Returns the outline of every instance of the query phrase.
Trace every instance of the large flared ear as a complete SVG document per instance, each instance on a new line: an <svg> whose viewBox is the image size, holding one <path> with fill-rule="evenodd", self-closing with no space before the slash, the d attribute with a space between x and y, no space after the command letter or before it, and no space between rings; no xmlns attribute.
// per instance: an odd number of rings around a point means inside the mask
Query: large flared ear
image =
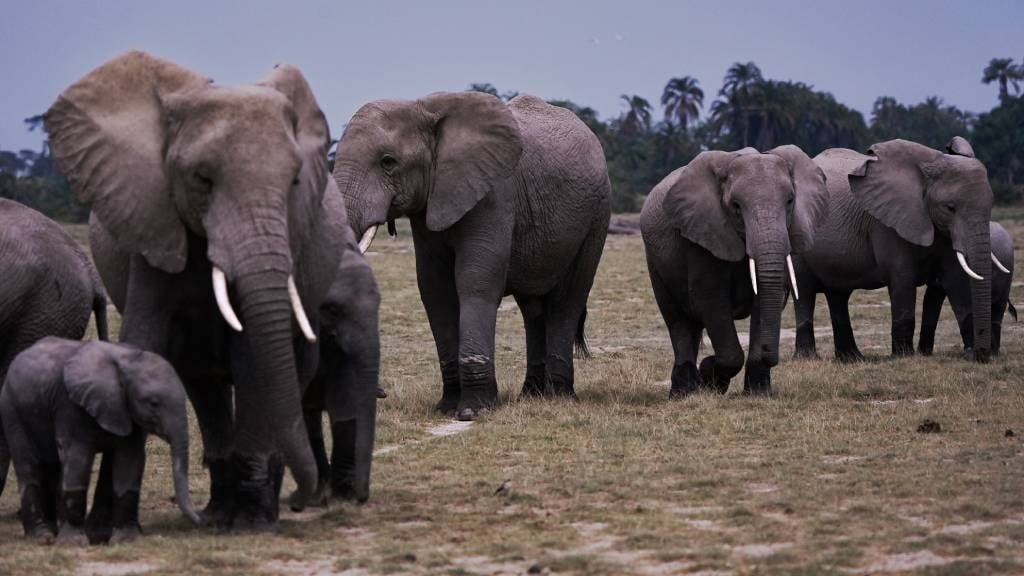
<svg viewBox="0 0 1024 576"><path fill-rule="evenodd" d="M728 175L728 165L740 152L706 151L701 153L686 166L672 173L657 186L668 186L663 203L665 211L684 237L708 250L717 258L730 261L740 261L746 254L744 241L735 231L722 200L723 192L722 183Z"/></svg>
<svg viewBox="0 0 1024 576"><path fill-rule="evenodd" d="M181 272L186 262L186 231L174 208L164 164L167 123L162 104L163 99L173 94L203 87L209 83L209 79L172 63L136 50L112 59L67 88L43 117L52 153L61 172L67 177L72 191L80 201L88 203L123 251L141 253L151 265L168 272Z"/></svg>
<svg viewBox="0 0 1024 576"><path fill-rule="evenodd" d="M795 192L792 227L789 232L792 249L797 253L809 251L813 245L818 226L825 220L829 209L829 195L824 174L820 167L798 147L794 145L784 145L771 150L767 153L782 157L789 165Z"/></svg>
<svg viewBox="0 0 1024 576"><path fill-rule="evenodd" d="M975 154L971 145L966 139L960 136L956 136L951 139L951 141L947 144L946 149L949 154L957 155L971 158L975 158Z"/></svg>
<svg viewBox="0 0 1024 576"><path fill-rule="evenodd" d="M309 227L301 224L314 220L326 188L328 173L327 155L330 144L329 127L324 114L320 108L306 79L296 67L286 64L279 64L260 84L274 89L286 96L293 107L295 138L303 157L303 165L300 172L297 185L301 188L301 193L289 195L289 230L294 231L293 238L304 238ZM300 246L292 246L293 254L299 254Z"/></svg>
<svg viewBox="0 0 1024 576"><path fill-rule="evenodd" d="M96 342L83 344L78 352L69 359L63 370L64 384L70 400L87 411L104 430L119 436L128 436L132 430L132 423L128 409L126 393L121 381L121 375L115 360L115 345Z"/></svg>
<svg viewBox="0 0 1024 576"><path fill-rule="evenodd" d="M427 203L426 216L427 227L434 231L444 230L456 223L491 190L495 182L511 176L524 150L518 123L511 111L499 98L480 92L463 92L458 93L436 93L421 99L418 104L438 118L435 127L435 166L434 179Z"/></svg>
<svg viewBox="0 0 1024 576"><path fill-rule="evenodd" d="M904 140L893 140L873 145L868 151L868 157L851 171L849 179L852 194L861 208L909 242L921 246L930 246L934 239L934 227L925 202L926 182L922 168L942 156L940 152L916 143Z"/></svg>

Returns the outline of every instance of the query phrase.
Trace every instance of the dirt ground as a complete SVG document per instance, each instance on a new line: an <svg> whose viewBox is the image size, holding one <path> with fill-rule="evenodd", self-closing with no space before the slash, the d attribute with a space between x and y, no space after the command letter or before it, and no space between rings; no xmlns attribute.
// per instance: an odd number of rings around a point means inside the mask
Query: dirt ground
<svg viewBox="0 0 1024 576"><path fill-rule="evenodd" d="M371 502L363 506L334 505L328 510L285 515L277 535L226 534L190 527L171 503L168 449L152 439L140 518L147 536L133 544L74 550L35 546L21 540L14 476L0 502L0 574L281 574L285 575L478 574L1024 574L1024 325L1005 321L1002 356L985 366L959 359L959 337L950 309L944 310L933 358L889 359L889 303L885 291L858 292L850 306L856 334L868 361L850 366L833 362L824 297L817 307L819 361L792 361L793 307L784 310L783 361L773 372L774 397L753 399L737 395L738 380L728 396L701 393L680 401L667 400L672 349L650 290L640 236L610 235L590 300L587 331L594 358L577 361L577 401L516 400L525 368L523 329L518 310L509 298L500 308L497 344L498 381L506 405L489 417L470 425L451 423L431 412L441 390L433 343L416 287L411 240L405 230L397 241L380 237L369 255L382 289L383 384L391 396L381 403ZM1024 208L999 209L994 214L1024 246ZM207 472L196 465L192 471L193 496L200 505L208 496ZM1018 272L1012 299L1024 304L1024 281ZM197 429L193 436L193 463L202 461ZM1020 248L1014 254L1018 271L1024 270Z"/></svg>

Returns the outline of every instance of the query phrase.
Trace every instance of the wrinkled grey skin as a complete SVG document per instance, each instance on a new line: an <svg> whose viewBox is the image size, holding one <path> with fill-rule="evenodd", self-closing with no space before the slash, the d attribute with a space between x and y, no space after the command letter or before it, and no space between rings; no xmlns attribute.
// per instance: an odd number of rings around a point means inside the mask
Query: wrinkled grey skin
<svg viewBox="0 0 1024 576"><path fill-rule="evenodd" d="M46 337L19 355L11 365L0 399L0 412L10 445L21 494L21 516L26 536L48 542L53 537L60 521L58 543L85 544L88 529L91 541L123 541L140 535L137 510L143 474L146 435L152 433L170 443L176 500L183 513L196 524L200 521L191 501L188 485L189 445L186 394L173 368L158 355L119 344L77 341ZM92 510L86 519L86 497L95 454L104 454Z"/></svg>
<svg viewBox="0 0 1024 576"><path fill-rule="evenodd" d="M4 271L0 294L0 383L2 383L10 364L19 353L45 336L56 336L80 340L87 329L90 313L95 314L98 335L101 340L107 340L106 295L98 275L86 255L62 227L40 213L9 199L0 199L0 268ZM9 468L10 456L0 428L0 495L4 489Z"/></svg>
<svg viewBox="0 0 1024 576"><path fill-rule="evenodd" d="M380 342L378 326L379 291L371 269L364 256L360 254L350 231L346 230L348 241L336 278L320 308L320 360L317 371L303 398L303 410L311 445L317 464L319 478L318 489L310 505L325 506L329 496L364 503L368 498L374 438L380 357ZM322 413L327 410L333 439L331 457L327 456L322 427Z"/></svg>
<svg viewBox="0 0 1024 576"><path fill-rule="evenodd" d="M973 359L987 363L991 353L991 285L994 269L991 263L989 227L993 198L984 166L976 159L967 141L957 136L943 153L909 141L894 140L873 145L865 155L846 149L827 149L814 159L826 174L831 208L813 249L797 260L797 276L802 299L796 303L796 357L816 356L813 326L815 294L825 292L831 315L836 358L846 361L862 359L850 325L848 301L853 290L887 287L892 305L892 355L913 355L916 288L928 281L941 244L934 239L945 238L955 251L963 253L970 268L984 280L970 280L974 336Z"/></svg>
<svg viewBox="0 0 1024 576"><path fill-rule="evenodd" d="M972 354L974 336L970 279L963 272L956 260L955 253L946 242L943 247L932 279L928 282L922 305L922 322L918 348L920 354L929 355L933 352L935 332L944 300L948 297L959 327L965 354ZM1002 319L1008 309L1015 322L1018 314L1009 299L1014 268L1013 240L1008 231L996 222L990 222L990 239L992 252L1011 273L1005 274L993 267L991 306L991 353L998 356L1000 350Z"/></svg>
<svg viewBox="0 0 1024 576"><path fill-rule="evenodd" d="M528 367L522 393L529 395L573 395L573 344L582 344L586 303L608 229L610 187L602 147L591 131L570 111L549 105L534 96L521 95L507 104L492 96L476 92L434 94L415 101L378 101L363 106L351 119L339 144L334 176L344 196L352 229L359 238L371 227L405 216L410 218L416 253L418 286L436 344L444 387L437 410L470 420L498 403L494 366L495 318L501 297L512 294L520 305L526 329Z"/></svg>
<svg viewBox="0 0 1024 576"><path fill-rule="evenodd" d="M78 198L92 205L90 240L100 274L124 319L119 340L165 356L179 372L197 414L211 478L211 499L203 514L219 524L263 529L276 526L282 463L291 469L303 499L316 491L317 474L302 418L301 393L316 368L317 347L301 337L288 294L287 279L292 276L312 327L343 252L344 205L326 168L327 123L300 71L287 65L277 66L259 85L219 87L201 75L140 52L129 52L106 63L65 90L45 116L53 154ZM210 267L223 269L243 332L232 332L215 303Z"/></svg>
<svg viewBox="0 0 1024 576"><path fill-rule="evenodd" d="M785 257L806 251L814 243L815 230L829 208L823 173L796 146L783 146L762 154L750 148L735 152L710 151L699 154L690 164L671 173L648 194L641 215L641 227L653 291L671 337L675 357L670 397L682 397L706 385L724 393L743 366L744 356L733 320L751 316L749 351L744 378L745 393L762 394L770 392L770 369L778 363L781 312L790 282ZM706 328L715 353L695 365L703 332ZM758 292L754 295L748 260L755 261Z"/></svg>

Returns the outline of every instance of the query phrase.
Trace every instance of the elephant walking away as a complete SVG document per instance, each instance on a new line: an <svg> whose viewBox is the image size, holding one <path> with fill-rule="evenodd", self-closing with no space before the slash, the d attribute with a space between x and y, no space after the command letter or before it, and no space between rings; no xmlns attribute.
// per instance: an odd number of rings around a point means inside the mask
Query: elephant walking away
<svg viewBox="0 0 1024 576"><path fill-rule="evenodd" d="M933 351L935 333L943 303L948 298L958 324L965 355L970 356L973 352L974 338L973 317L971 311L971 279L959 266L953 249L945 242L941 250L933 279L928 282L922 305L922 321L918 349L921 354L930 355ZM994 266L992 282L991 307L991 355L998 355L1001 347L1002 320L1007 310L1017 322L1017 312L1009 298L1012 284L1014 267L1013 240L1008 231L996 222L990 222L990 239Z"/></svg>
<svg viewBox="0 0 1024 576"><path fill-rule="evenodd" d="M521 310L526 330L527 368L522 394L574 396L573 344L584 348L583 331L588 297L608 229L610 186L602 147L593 133L570 111L522 94L506 104L496 97L478 92L433 94L415 101L378 101L367 104L354 114L339 143L334 176L345 198L350 224L365 251L379 225L408 216L413 231L418 285L436 345L442 378L442 397L436 409L469 421L493 408L498 400L494 361L495 320L501 297L513 294Z"/></svg>
<svg viewBox="0 0 1024 576"><path fill-rule="evenodd" d="M177 65L141 52L130 52L110 60L66 89L44 117L55 159L77 197L91 205L90 240L100 273L123 319L120 341L165 356L179 373L197 415L211 479L211 498L203 513L219 525L268 530L276 527L281 477L286 464L298 483L297 507L317 489L317 471L304 426L301 404L303 389L316 371L318 313L343 256L344 205L327 168L328 125L307 82L297 68L279 64L257 85L226 87Z"/></svg>
<svg viewBox="0 0 1024 576"><path fill-rule="evenodd" d="M35 210L8 199L0 199L0 267L5 273L0 295L0 385L4 380L9 365L18 354L47 335L79 340L85 334L91 313L95 315L98 338L108 340L106 294L99 276L89 259L76 242L61 226ZM0 495L4 489L9 468L10 456L0 428Z"/></svg>
<svg viewBox="0 0 1024 576"><path fill-rule="evenodd" d="M984 165L976 159L969 143L958 136L951 141L944 153L910 141L894 140L873 145L865 155L846 149L827 149L814 159L826 174L831 207L813 248L796 261L799 292L805 297L796 304L796 356L816 356L813 317L816 293L825 292L832 322L836 358L853 361L864 358L856 345L849 317L848 300L853 290L887 287L891 304L892 355L912 355L915 326L916 288L929 280L942 245L950 245L959 269L972 278L970 286L974 339L973 359L987 363L991 353L991 303L993 267L989 227L993 197Z"/></svg>
<svg viewBox="0 0 1024 576"><path fill-rule="evenodd" d="M822 172L801 149L791 145L779 147L762 154L751 148L735 152L711 151L701 153L689 164L671 173L648 194L641 215L641 225L652 288L672 341L675 359L671 376L670 397L682 397L706 385L724 394L732 378L743 368L744 356L733 321L750 316L750 339L744 378L745 393L762 394L770 392L770 369L778 363L781 313L788 285L796 288L791 256L806 251L814 244L816 229L828 210L828 197ZM708 332L714 352L697 366L696 361L704 329Z"/></svg>
<svg viewBox="0 0 1024 576"><path fill-rule="evenodd" d="M104 342L81 342L48 336L17 356L11 367L0 397L0 412L13 457L21 495L21 518L26 536L48 543L59 527L58 543L86 544L87 531L92 542L125 541L140 535L137 510L143 476L146 437L150 432L170 443L176 500L183 513L196 524L201 521L192 504L188 483L189 457L189 434L185 391L173 368L160 356L126 346ZM86 518L86 501L94 459L96 454L103 454L98 486L90 514Z"/></svg>

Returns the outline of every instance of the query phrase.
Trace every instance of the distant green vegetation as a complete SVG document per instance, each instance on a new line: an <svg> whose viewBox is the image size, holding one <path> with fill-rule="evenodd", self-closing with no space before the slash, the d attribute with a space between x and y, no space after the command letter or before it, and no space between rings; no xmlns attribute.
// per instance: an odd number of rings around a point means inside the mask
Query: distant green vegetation
<svg viewBox="0 0 1024 576"><path fill-rule="evenodd" d="M827 148L842 147L862 150L874 142L901 137L940 149L955 135L966 136L988 169L997 203L1019 202L1024 196L1024 67L1010 59L994 58L983 70L981 82L999 87L999 105L987 112L976 115L945 104L936 96L914 105L903 104L886 95L876 99L868 123L861 113L837 101L830 93L815 90L813 86L798 81L765 79L755 62L736 63L727 70L723 83L704 115L705 95L697 80L687 75L669 79L660 98L660 112L648 100L636 95L622 94L624 110L618 117L602 121L593 108L563 99L549 102L572 110L596 133L604 147L613 188L613 211L622 212L638 211L648 191L669 172L689 162L698 152L708 149L736 149L751 146L763 151L782 144L796 144L812 156ZM84 222L89 210L73 198L63 177L56 170L46 142L40 150L0 151L0 197L12 198L61 221ZM516 90L501 92L490 83L475 83L469 89L489 93L509 101L518 94ZM30 131L41 128L41 115L24 120Z"/></svg>

